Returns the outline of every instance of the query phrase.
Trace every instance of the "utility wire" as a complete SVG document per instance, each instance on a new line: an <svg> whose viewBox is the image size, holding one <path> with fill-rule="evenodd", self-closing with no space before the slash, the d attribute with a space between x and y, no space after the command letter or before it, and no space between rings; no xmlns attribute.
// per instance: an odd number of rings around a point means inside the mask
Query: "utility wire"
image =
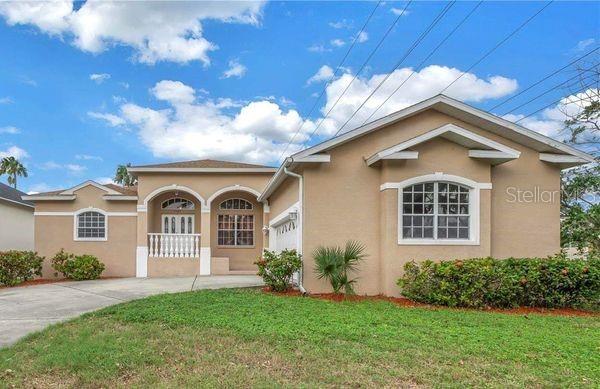
<svg viewBox="0 0 600 389"><path fill-rule="evenodd" d="M406 3L405 6L394 21L390 26L377 45L371 52L360 68L356 73L350 82L339 96L323 118L322 117L315 129L313 131L310 136L312 138L316 133L322 124L327 118L343 96L345 94L361 72L366 66L372 57L377 51L394 27L403 15L408 7L412 2L411 0Z"/></svg>
<svg viewBox="0 0 600 389"><path fill-rule="evenodd" d="M391 98L397 93L399 89L419 71L420 71L422 67L437 51L471 16L479 7L483 2L483 0L480 0L472 9L455 27L450 33L446 35L444 39L417 65L416 70L411 73L378 107L363 121L362 125L366 124L389 100Z"/></svg>
<svg viewBox="0 0 600 389"><path fill-rule="evenodd" d="M567 84L573 80L573 79L580 78L579 74L576 75L548 89L527 101L509 111L504 113L503 115L506 115L511 113L527 105L548 93L549 93ZM596 75L589 75L581 78L581 81L583 81L595 76Z"/></svg>
<svg viewBox="0 0 600 389"><path fill-rule="evenodd" d="M524 27L536 17L551 4L552 4L554 0L548 2L534 14L526 20L508 35L487 52L483 56L470 66L467 70L462 72L458 77L443 89L439 94L442 94L459 80L466 74L490 55Z"/></svg>
<svg viewBox="0 0 600 389"><path fill-rule="evenodd" d="M360 30L355 36L351 44L346 52L344 56L336 68L333 74L326 83L317 99L316 99L307 116L305 117L309 118L311 116L330 83L334 80L337 75L338 71L341 69L361 34L365 29L383 0L379 0L373 9ZM279 158L280 161L287 151L289 147L294 141L306 122L306 120L304 120L284 149Z"/></svg>
<svg viewBox="0 0 600 389"><path fill-rule="evenodd" d="M600 47L597 47L589 52L558 69L536 82L520 92L508 98L492 107L490 111L495 109L505 104L515 98L521 95L531 89L550 78L584 58L597 51Z"/></svg>
<svg viewBox="0 0 600 389"><path fill-rule="evenodd" d="M402 63L427 36L433 29L443 18L456 2L457 1L451 1L445 6L429 25L419 36L407 50L395 65L379 83L367 97L338 130L333 136L337 136L370 99L391 76L395 70L399 68Z"/></svg>
<svg viewBox="0 0 600 389"><path fill-rule="evenodd" d="M535 111L530 113L514 122L515 124L529 117L534 115L539 112L553 105L555 105L561 102L564 98L564 97L559 98L561 99L556 100L549 104ZM596 83L596 81L593 82L588 84L580 89L576 92L574 94L580 93L581 92L585 90L592 85Z"/></svg>

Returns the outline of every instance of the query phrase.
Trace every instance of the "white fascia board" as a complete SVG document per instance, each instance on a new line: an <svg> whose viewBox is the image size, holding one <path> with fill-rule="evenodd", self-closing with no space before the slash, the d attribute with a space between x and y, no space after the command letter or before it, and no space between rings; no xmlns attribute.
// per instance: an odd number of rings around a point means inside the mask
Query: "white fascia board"
<svg viewBox="0 0 600 389"><path fill-rule="evenodd" d="M301 163L329 163L331 160L331 156L328 154L313 154L315 155L310 155L302 158L296 159L294 159L294 162Z"/></svg>
<svg viewBox="0 0 600 389"><path fill-rule="evenodd" d="M69 189L62 192L61 191L61 195L73 195L75 191L90 185L95 187L108 193L109 194L116 195L120 195L122 194L118 192L105 186L95 182L96 181L89 180Z"/></svg>
<svg viewBox="0 0 600 389"><path fill-rule="evenodd" d="M104 195L103 198L104 200L111 201L137 201L139 197L135 196L117 195Z"/></svg>
<svg viewBox="0 0 600 389"><path fill-rule="evenodd" d="M468 156L472 158L483 159L488 159L492 165L497 165L519 158L519 154L515 154L507 153L502 151L490 150L469 150Z"/></svg>
<svg viewBox="0 0 600 389"><path fill-rule="evenodd" d="M418 151L402 151L383 156L378 153L366 160L367 166L370 166L380 160L413 160L418 159Z"/></svg>
<svg viewBox="0 0 600 389"><path fill-rule="evenodd" d="M581 158L576 156L559 154L543 153L539 153L539 159L545 162L552 163L560 165L562 169L581 165L585 164L590 163L587 159Z"/></svg>
<svg viewBox="0 0 600 389"><path fill-rule="evenodd" d="M462 128L453 124L447 124L440 127L388 148L380 151L376 154L368 159L372 164L388 156L402 151L406 149L428 141L439 136L443 136L447 133L451 133L463 138L467 139L481 146L490 148L490 149L519 157L520 152L502 144Z"/></svg>
<svg viewBox="0 0 600 389"><path fill-rule="evenodd" d="M139 167L137 168L128 168L128 171L132 173L162 173L160 172L169 173L273 173L278 170L275 168L147 168Z"/></svg>
<svg viewBox="0 0 600 389"><path fill-rule="evenodd" d="M438 95L431 98L366 124L362 126L292 155L293 158L302 158L313 154L318 153L344 143L410 116L414 115L431 107L437 104L442 103L498 125L551 147L569 154L581 157L589 162L593 162L595 160L593 156L575 148L509 121L499 117L443 95ZM510 139L510 134L506 134L506 138Z"/></svg>
<svg viewBox="0 0 600 389"><path fill-rule="evenodd" d="M70 201L75 200L76 196L77 195L52 195L48 196L38 195L28 195L26 196L22 196L22 200L35 201Z"/></svg>
<svg viewBox="0 0 600 389"><path fill-rule="evenodd" d="M291 158L286 158L273 176L269 181L259 196L257 197L257 201L262 202L268 199L274 191L283 181L286 177L284 170L287 167L291 166L292 162Z"/></svg>
<svg viewBox="0 0 600 389"><path fill-rule="evenodd" d="M5 201L11 203L17 204L23 206L33 208L36 206L22 202L9 199L2 197L0 197L0 201Z"/></svg>

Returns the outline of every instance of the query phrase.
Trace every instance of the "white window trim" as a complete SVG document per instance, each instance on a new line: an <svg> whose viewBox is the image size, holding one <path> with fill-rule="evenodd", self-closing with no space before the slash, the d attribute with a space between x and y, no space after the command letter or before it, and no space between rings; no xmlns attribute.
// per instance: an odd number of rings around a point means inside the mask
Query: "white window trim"
<svg viewBox="0 0 600 389"><path fill-rule="evenodd" d="M74 213L73 222L73 237L74 241L81 241L94 242L107 241L108 237L109 229L108 230L109 215L107 212L98 208L90 207L88 208L80 209ZM105 218L105 234L104 238L79 238L77 234L78 230L78 223L77 225L78 216L85 212L97 212L103 214Z"/></svg>
<svg viewBox="0 0 600 389"><path fill-rule="evenodd" d="M237 248L243 249L252 248L256 247L256 219L253 213L243 214L235 213L229 214L225 213L217 214L217 246L220 248L236 249ZM234 243L237 243L237 231L251 231L252 233L253 245L241 245L235 244L231 245L219 244L219 237L218 235L219 231L234 231ZM237 230L237 218L240 216L252 216L253 224L253 230ZM220 216L235 216L234 225L234 229L221 230L218 226Z"/></svg>
<svg viewBox="0 0 600 389"><path fill-rule="evenodd" d="M381 185L380 190L397 189L398 201L397 221L398 229L397 233L398 241L398 245L446 245L459 246L480 245L480 189L492 189L492 183L478 183L474 181L463 177L436 172L437 173L412 178L399 182L389 182ZM425 182L447 182L460 184L469 188L469 214L470 218L469 239L407 239L402 237L403 223L402 217L403 207L403 200L402 191L406 187Z"/></svg>

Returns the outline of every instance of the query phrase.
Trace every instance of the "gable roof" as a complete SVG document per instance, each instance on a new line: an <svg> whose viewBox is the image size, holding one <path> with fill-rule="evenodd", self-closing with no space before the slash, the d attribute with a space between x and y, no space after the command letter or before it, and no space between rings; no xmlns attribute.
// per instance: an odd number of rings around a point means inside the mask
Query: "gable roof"
<svg viewBox="0 0 600 389"><path fill-rule="evenodd" d="M371 122L292 155L293 159L301 158L328 150L335 147L399 121L418 114L426 110L433 109L477 126L543 153L556 153L577 156L589 162L596 161L593 156L568 145L509 121L444 95L438 95Z"/></svg>
<svg viewBox="0 0 600 389"><path fill-rule="evenodd" d="M34 203L22 199L22 196L26 195L26 193L22 192L7 185L0 182L0 200L7 201L5 202L13 203L28 207L34 207Z"/></svg>
<svg viewBox="0 0 600 389"><path fill-rule="evenodd" d="M444 95L440 94L366 124L347 132L296 153L285 159L275 174L267 184L258 201L264 201L287 178L283 171L305 161L309 157L325 153L329 150L385 127L389 125L431 109L441 112L523 145L540 152L540 159L548 161L543 155L551 154L560 157L561 161L567 157L568 161L563 161L561 167L574 166L596 161L593 156L568 145L509 121Z"/></svg>
<svg viewBox="0 0 600 389"><path fill-rule="evenodd" d="M277 169L269 166L255 164L207 159L197 160L176 162L160 164L142 165L129 167L128 170L131 173L146 172L159 172L163 171L168 172L232 172L236 171L257 172L273 172Z"/></svg>
<svg viewBox="0 0 600 389"><path fill-rule="evenodd" d="M29 195L23 194L22 198L25 200L73 200L77 197L74 192L87 186L93 186L107 193L102 198L109 200L113 199L118 200L118 199L125 200L133 200L137 198L137 187L125 187L111 183L103 185L91 180L90 180L71 188L45 192Z"/></svg>

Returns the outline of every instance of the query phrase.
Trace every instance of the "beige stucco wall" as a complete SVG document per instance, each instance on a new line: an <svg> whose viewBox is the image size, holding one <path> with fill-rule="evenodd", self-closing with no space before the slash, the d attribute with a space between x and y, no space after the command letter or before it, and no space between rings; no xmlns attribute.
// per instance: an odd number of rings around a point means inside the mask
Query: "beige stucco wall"
<svg viewBox="0 0 600 389"><path fill-rule="evenodd" d="M33 208L7 202L0 200L0 251L7 250L34 250L34 223Z"/></svg>
<svg viewBox="0 0 600 389"><path fill-rule="evenodd" d="M305 183L303 241L305 268L304 282L307 289L313 292L330 291L327 283L314 277L312 253L318 245L342 245L349 240L358 240L366 245L367 258L361 266L356 290L362 294L398 294L396 283L404 264L410 260L463 258L491 255L500 257L544 255L556 252L559 248L559 204L528 203L515 205L507 202L506 188L510 186L530 188L537 186L545 190L554 191L560 189L559 169L540 161L536 151L436 111L428 111L402 121L331 150L331 162L304 168ZM458 175L478 182L493 184L493 190L480 190L480 244L476 246L399 246L397 242L398 214L398 190L380 191L380 184L387 182L394 182L436 172ZM373 167L366 166L364 159L379 151L449 123L454 124L521 151L521 158L493 168L487 161L468 158L468 149L444 139L436 139L413 148L420 152L418 160L404 161L386 161Z"/></svg>
<svg viewBox="0 0 600 389"><path fill-rule="evenodd" d="M106 271L101 275L107 277L115 276L122 277L128 277L135 276L135 256L136 216L108 216L108 234L107 241L74 241L74 215L60 216L45 216L35 215L35 249L41 255L46 257L43 267L43 277L49 278L54 276L54 271L51 267L51 258L62 248L71 253L96 255L106 266ZM92 207L101 209L108 212L120 212L135 213L136 209L135 201L107 201L102 199L103 191L92 186L87 186L75 192L77 198L72 201L39 201L36 205L36 212L75 212L84 208Z"/></svg>
<svg viewBox="0 0 600 389"><path fill-rule="evenodd" d="M299 191L299 179L292 177L287 177L272 195L268 198L270 209L270 217L274 218L298 201Z"/></svg>

